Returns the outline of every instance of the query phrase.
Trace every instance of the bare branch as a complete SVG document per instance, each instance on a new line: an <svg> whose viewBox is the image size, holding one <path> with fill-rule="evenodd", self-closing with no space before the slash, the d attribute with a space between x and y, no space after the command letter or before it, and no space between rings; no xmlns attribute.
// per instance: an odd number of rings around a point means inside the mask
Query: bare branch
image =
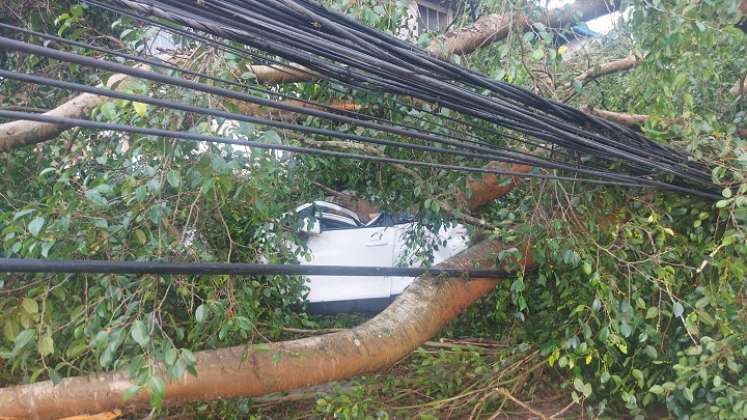
<svg viewBox="0 0 747 420"><path fill-rule="evenodd" d="M639 114L633 114L596 109L590 106L581 107L581 110L591 115L605 119L613 122L631 127L639 127L645 123L650 118L649 115Z"/></svg>
<svg viewBox="0 0 747 420"><path fill-rule="evenodd" d="M602 76L624 71L631 69L637 66L642 61L634 55L631 55L625 58L613 61L596 66L586 71L575 78L576 81L582 85Z"/></svg>

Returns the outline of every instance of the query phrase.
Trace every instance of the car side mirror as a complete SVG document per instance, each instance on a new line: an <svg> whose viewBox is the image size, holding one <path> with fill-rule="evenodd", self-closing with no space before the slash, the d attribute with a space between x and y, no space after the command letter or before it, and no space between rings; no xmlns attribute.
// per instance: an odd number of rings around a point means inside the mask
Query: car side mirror
<svg viewBox="0 0 747 420"><path fill-rule="evenodd" d="M316 218L308 217L304 219L303 224L300 230L300 232L310 236L317 236L321 234L321 226L320 221Z"/></svg>

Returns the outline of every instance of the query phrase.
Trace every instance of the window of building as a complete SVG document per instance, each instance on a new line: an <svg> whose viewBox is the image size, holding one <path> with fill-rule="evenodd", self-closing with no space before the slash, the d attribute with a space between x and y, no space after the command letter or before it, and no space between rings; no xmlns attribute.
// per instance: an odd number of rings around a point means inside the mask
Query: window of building
<svg viewBox="0 0 747 420"><path fill-rule="evenodd" d="M453 12L450 8L428 1L421 0L417 1L418 7L418 28L420 33L427 32L443 32L449 25L453 18Z"/></svg>

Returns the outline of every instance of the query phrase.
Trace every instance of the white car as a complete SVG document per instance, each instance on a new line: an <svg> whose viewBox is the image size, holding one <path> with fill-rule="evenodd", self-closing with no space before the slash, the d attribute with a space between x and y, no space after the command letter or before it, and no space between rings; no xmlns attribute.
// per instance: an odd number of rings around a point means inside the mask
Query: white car
<svg viewBox="0 0 747 420"><path fill-rule="evenodd" d="M416 220L412 217L380 213L367 223L362 223L356 213L333 203L318 201L297 207L296 212L306 221L302 230L307 236L307 246L311 254L310 259L300 263L310 265L380 266L388 267L401 266L407 255L406 236L408 231L414 227ZM367 312L382 310L412 282L413 278L406 277L320 276L308 276L310 311L320 313L333 313L357 311ZM464 250L467 246L467 231L462 225L440 230L437 238L442 245L433 254L434 265Z"/></svg>

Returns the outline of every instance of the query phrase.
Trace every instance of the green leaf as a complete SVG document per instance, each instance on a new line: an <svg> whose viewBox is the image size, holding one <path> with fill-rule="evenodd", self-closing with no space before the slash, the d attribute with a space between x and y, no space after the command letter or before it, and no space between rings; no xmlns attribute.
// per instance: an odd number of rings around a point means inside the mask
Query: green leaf
<svg viewBox="0 0 747 420"><path fill-rule="evenodd" d="M632 334L632 328L627 322L623 321L620 325L620 331L623 336L627 338L628 337Z"/></svg>
<svg viewBox="0 0 747 420"><path fill-rule="evenodd" d="M151 394L151 402L155 407L160 407L162 401L165 394L165 383L160 377L156 376L150 376L148 383L148 388Z"/></svg>
<svg viewBox="0 0 747 420"><path fill-rule="evenodd" d="M178 356L177 352L174 348L170 348L165 352L164 359L167 365L173 365L176 361Z"/></svg>
<svg viewBox="0 0 747 420"><path fill-rule="evenodd" d="M675 317L681 317L684 311L684 309L681 303L677 302L676 301L673 305L673 313Z"/></svg>
<svg viewBox="0 0 747 420"><path fill-rule="evenodd" d="M74 358L86 351L88 348L88 344L85 342L78 342L78 343L71 346L67 349L66 354L69 358Z"/></svg>
<svg viewBox="0 0 747 420"><path fill-rule="evenodd" d="M584 262L582 268L583 266L583 270L584 274L589 275L592 273L592 266L590 263L586 262Z"/></svg>
<svg viewBox="0 0 747 420"><path fill-rule="evenodd" d="M136 320L133 324L131 328L131 337L142 347L146 346L149 341L149 337L147 329L145 325L141 320Z"/></svg>
<svg viewBox="0 0 747 420"><path fill-rule="evenodd" d="M181 185L182 181L181 176L179 172L175 170L172 170L168 172L167 177L167 182L173 187L178 189Z"/></svg>
<svg viewBox="0 0 747 420"><path fill-rule="evenodd" d="M588 398L591 395L592 391L592 387L590 383L588 384L584 383L580 378L575 378L573 384L575 389L586 397Z"/></svg>
<svg viewBox="0 0 747 420"><path fill-rule="evenodd" d="M652 346L648 345L644 348L643 352L649 357L653 360L657 359L658 355L658 353L656 349Z"/></svg>
<svg viewBox="0 0 747 420"><path fill-rule="evenodd" d="M204 322L207 318L207 310L206 305L202 304L197 307L197 308L195 312L195 318L198 323L200 323Z"/></svg>
<svg viewBox="0 0 747 420"><path fill-rule="evenodd" d="M135 234L139 242L144 245L147 243L147 237L143 230L139 229L138 228L135 232Z"/></svg>
<svg viewBox="0 0 747 420"><path fill-rule="evenodd" d="M111 101L106 101L101 105L100 110L101 112L107 120L115 120L117 116L117 112L115 104Z"/></svg>
<svg viewBox="0 0 747 420"><path fill-rule="evenodd" d="M24 310L28 313L33 315L34 314L38 313L38 305L36 301L32 299L28 298L24 298L21 304Z"/></svg>
<svg viewBox="0 0 747 420"><path fill-rule="evenodd" d="M99 191L95 190L89 190L85 192L85 196L88 200L90 202L96 206L104 208L108 207L108 201L103 197Z"/></svg>
<svg viewBox="0 0 747 420"><path fill-rule="evenodd" d="M664 388L660 385L653 385L648 391L656 395L661 395L665 392Z"/></svg>
<svg viewBox="0 0 747 420"><path fill-rule="evenodd" d="M39 340L37 344L37 350L41 356L47 356L54 353L54 342L53 338L49 335L43 335Z"/></svg>
<svg viewBox="0 0 747 420"><path fill-rule="evenodd" d="M279 144L283 143L281 138L277 132L272 130L267 130L269 131L264 132L260 138L259 139L260 142L272 144Z"/></svg>
<svg viewBox="0 0 747 420"><path fill-rule="evenodd" d="M34 334L34 331L30 329L26 329L17 335L14 342L14 347L13 352L12 350L13 355L17 355L33 338Z"/></svg>
<svg viewBox="0 0 747 420"><path fill-rule="evenodd" d="M683 391L683 395L685 399L692 403L694 399L694 397L692 391L688 388L684 388Z"/></svg>
<svg viewBox="0 0 747 420"><path fill-rule="evenodd" d="M28 228L29 231L34 237L38 236L42 229L45 223L45 219L42 217L36 217L29 223Z"/></svg>
<svg viewBox="0 0 747 420"><path fill-rule="evenodd" d="M647 319L651 319L656 317L658 313L658 309L655 307L649 307L646 313L645 318Z"/></svg>
<svg viewBox="0 0 747 420"><path fill-rule="evenodd" d="M146 115L148 111L148 105L144 103L137 102L133 102L132 104L133 108L137 114L141 117L147 116Z"/></svg>
<svg viewBox="0 0 747 420"><path fill-rule="evenodd" d="M719 387L722 385L722 379L720 375L716 375L715 377L714 375L712 382L714 387L718 388Z"/></svg>
<svg viewBox="0 0 747 420"><path fill-rule="evenodd" d="M13 341L19 332L18 329L18 324L11 319L5 321L3 328L3 335L5 339L9 341Z"/></svg>

